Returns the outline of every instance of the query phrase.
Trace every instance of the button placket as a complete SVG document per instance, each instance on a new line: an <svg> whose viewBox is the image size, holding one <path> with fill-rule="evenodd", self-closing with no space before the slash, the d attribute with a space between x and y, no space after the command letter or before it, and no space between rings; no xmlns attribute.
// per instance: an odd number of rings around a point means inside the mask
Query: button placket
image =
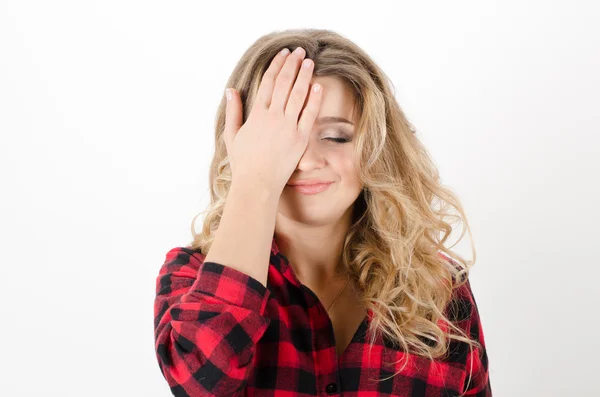
<svg viewBox="0 0 600 397"><path fill-rule="evenodd" d="M327 394L331 395L337 393L337 384L335 383L330 383L326 386L326 390Z"/></svg>

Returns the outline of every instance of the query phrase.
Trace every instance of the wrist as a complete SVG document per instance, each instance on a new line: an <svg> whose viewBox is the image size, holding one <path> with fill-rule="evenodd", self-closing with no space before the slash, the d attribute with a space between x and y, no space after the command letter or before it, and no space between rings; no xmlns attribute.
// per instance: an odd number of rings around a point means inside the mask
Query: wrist
<svg viewBox="0 0 600 397"><path fill-rule="evenodd" d="M259 204L267 205L271 204L276 206L278 203L282 192L257 178L241 178L239 179L234 179L231 184L228 195L228 198L233 197L240 197L244 202L253 201Z"/></svg>

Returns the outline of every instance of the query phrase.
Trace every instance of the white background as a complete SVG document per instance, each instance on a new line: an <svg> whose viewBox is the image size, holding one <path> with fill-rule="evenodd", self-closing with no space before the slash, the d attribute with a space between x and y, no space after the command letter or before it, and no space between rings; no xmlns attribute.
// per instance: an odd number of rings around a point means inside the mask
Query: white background
<svg viewBox="0 0 600 397"><path fill-rule="evenodd" d="M443 180L460 196L473 231L477 258L472 274L472 286L478 302L488 348L494 396L598 396L598 249L600 145L600 14L595 1L485 1L293 2L107 1L0 1L0 164L2 195L1 212L0 341L2 345L0 387L1 396L167 396L171 394L156 362L153 337L153 302L156 276L168 250L191 241L191 220L208 202L208 168L213 151L214 115L230 72L245 49L260 36L274 30L307 27L326 28L341 33L365 49L392 79L398 100L438 164ZM470 258L467 235L458 252Z"/></svg>

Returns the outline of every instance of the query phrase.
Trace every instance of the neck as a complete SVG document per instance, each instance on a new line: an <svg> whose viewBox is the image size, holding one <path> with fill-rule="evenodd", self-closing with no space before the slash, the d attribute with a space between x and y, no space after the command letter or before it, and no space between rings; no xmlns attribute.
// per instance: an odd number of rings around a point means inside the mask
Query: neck
<svg viewBox="0 0 600 397"><path fill-rule="evenodd" d="M331 283L336 283L346 278L346 270L343 265L341 254L345 237L347 232L347 227L337 226L332 229L298 228L289 231L285 227L275 230L275 240L279 249L287 259L297 278L304 284L312 286L317 289L324 287Z"/></svg>

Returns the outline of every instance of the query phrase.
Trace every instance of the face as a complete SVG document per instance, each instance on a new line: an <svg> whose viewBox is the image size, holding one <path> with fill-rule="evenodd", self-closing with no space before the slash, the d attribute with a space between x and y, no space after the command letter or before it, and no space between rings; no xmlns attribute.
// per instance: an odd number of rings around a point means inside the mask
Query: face
<svg viewBox="0 0 600 397"><path fill-rule="evenodd" d="M297 222L314 226L325 225L339 221L342 216L351 216L352 205L361 192L363 187L358 177L352 154L355 141L355 126L357 122L353 109L354 99L352 92L342 81L334 77L318 77L312 79L313 84L318 82L323 88L321 104L307 147L283 191L278 206L278 213ZM318 179L332 182L327 189L315 194L303 193L288 184L307 179ZM319 121L321 117L340 117L351 121L354 125L341 122Z"/></svg>

